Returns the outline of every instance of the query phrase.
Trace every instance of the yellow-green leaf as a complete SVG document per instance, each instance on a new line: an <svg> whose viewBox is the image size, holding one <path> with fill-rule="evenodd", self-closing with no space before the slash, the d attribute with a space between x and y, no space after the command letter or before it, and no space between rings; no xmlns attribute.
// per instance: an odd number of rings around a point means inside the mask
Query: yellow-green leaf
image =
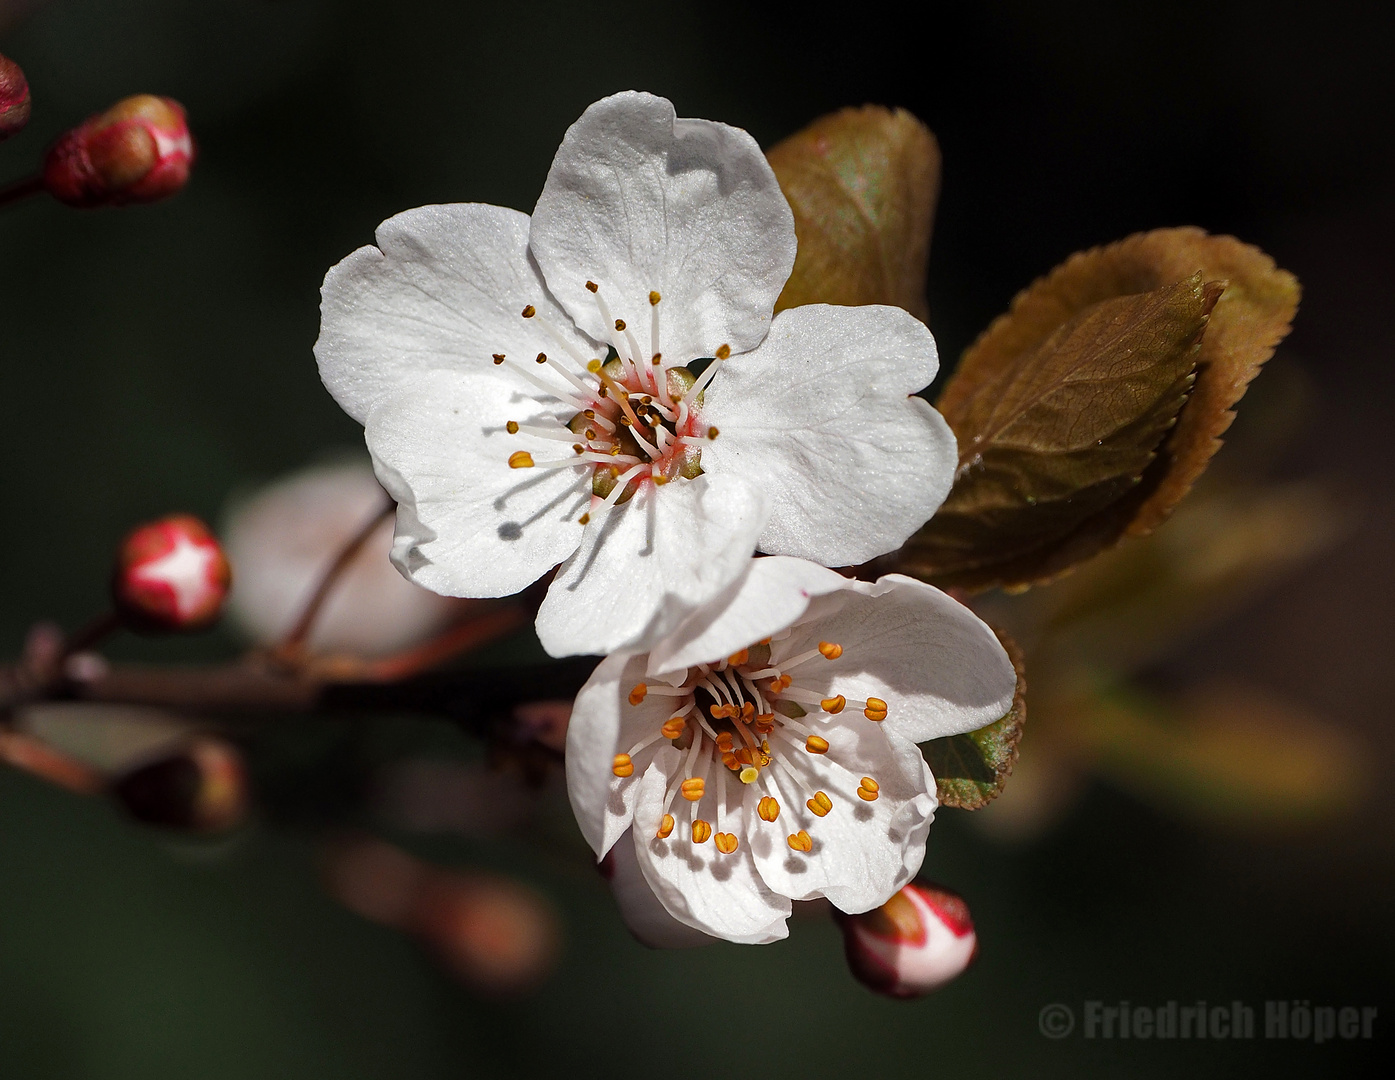
<svg viewBox="0 0 1395 1080"><path fill-rule="evenodd" d="M767 155L794 213L798 247L795 268L777 302L776 310L812 303L897 305L925 320L926 265L939 183L940 155L933 134L909 112L873 106L845 109L821 118L773 147Z"/></svg>

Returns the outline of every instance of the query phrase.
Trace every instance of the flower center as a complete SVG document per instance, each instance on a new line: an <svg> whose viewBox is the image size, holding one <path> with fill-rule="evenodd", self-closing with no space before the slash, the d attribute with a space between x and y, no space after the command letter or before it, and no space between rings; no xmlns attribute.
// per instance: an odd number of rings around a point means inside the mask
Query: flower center
<svg viewBox="0 0 1395 1080"><path fill-rule="evenodd" d="M877 697L857 702L840 694L827 698L795 683L794 670L813 660L837 661L844 653L840 644L822 641L816 648L775 661L773 657L788 632L764 640L717 663L690 668L680 686L640 682L629 692L630 705L637 706L651 694L676 698L670 717L653 733L613 760L612 771L619 778L634 774L634 755L665 738L685 753L683 767L669 784L654 834L661 840L671 836L677 824L673 805L680 794L688 804L688 830L693 844L702 844L714 835L712 822L701 813L705 805L715 810L716 846L722 854L732 854L739 846L738 838L727 830L728 784L737 803L743 799L746 784L760 792L756 815L765 823L777 822L783 804L795 806L796 819L807 818L798 808L800 801L812 818L823 818L834 810L835 800L821 785L832 786L811 759L831 754L836 761L838 746L818 730L832 717L851 707L862 710L868 721L879 722L887 717L887 703ZM879 797L879 784L864 775L856 788L834 793L872 803ZM786 837L790 849L808 853L814 844L808 828L798 828Z"/></svg>
<svg viewBox="0 0 1395 1080"><path fill-rule="evenodd" d="M703 423L699 413L703 390L731 350L725 343L718 347L709 368L696 378L687 366L667 364L660 349L660 293L649 292L651 352L644 356L634 332L623 319L614 318L596 283L587 281L606 326L613 355L607 360L585 357L530 304L522 310L522 318L536 320L557 343L565 358L538 353L532 368L501 353L492 355L495 365L507 365L549 395L577 408L566 422L550 417L526 425L509 419L505 430L570 444L571 457L539 461L527 450L514 451L507 460L511 468L574 469L590 471L592 500L579 522L588 525L593 515L631 498L646 481L658 487L677 479L692 479L701 474L701 444L717 437L718 430ZM565 385L543 376L540 367L560 376Z"/></svg>

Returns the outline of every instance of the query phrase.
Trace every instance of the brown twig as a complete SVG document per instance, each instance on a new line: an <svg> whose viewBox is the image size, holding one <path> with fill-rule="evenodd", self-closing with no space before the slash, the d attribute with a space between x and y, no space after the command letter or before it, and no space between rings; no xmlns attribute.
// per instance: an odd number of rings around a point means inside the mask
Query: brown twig
<svg viewBox="0 0 1395 1080"><path fill-rule="evenodd" d="M32 176L15 181L0 189L0 208L19 202L27 198L40 193L44 190L44 176L40 173Z"/></svg>
<svg viewBox="0 0 1395 1080"><path fill-rule="evenodd" d="M379 526L395 509L395 504L388 499L343 546L326 569L294 625L274 651L276 657L284 661L296 661L303 655L305 643L314 627L315 621L333 589L348 567Z"/></svg>

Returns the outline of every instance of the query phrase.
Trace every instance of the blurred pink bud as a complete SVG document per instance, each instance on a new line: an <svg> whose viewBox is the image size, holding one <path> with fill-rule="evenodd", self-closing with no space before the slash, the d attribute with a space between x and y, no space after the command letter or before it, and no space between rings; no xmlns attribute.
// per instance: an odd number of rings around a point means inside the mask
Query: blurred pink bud
<svg viewBox="0 0 1395 1080"><path fill-rule="evenodd" d="M274 645L285 637L334 558L388 502L367 463L312 467L276 482L226 511L223 533L229 554L238 569L238 584L229 601L230 617L257 644ZM470 607L471 602L441 597L407 581L388 560L394 532L390 514L380 522L345 570L317 616L308 641L309 651L371 657L394 653L425 640Z"/></svg>
<svg viewBox="0 0 1395 1080"><path fill-rule="evenodd" d="M220 832L232 828L244 819L248 803L248 785L241 755L233 746L214 738L202 737L190 744L134 767L115 779L110 786L112 794L136 820L150 824L199 832Z"/></svg>
<svg viewBox="0 0 1395 1080"><path fill-rule="evenodd" d="M177 193L187 182L194 157L194 146L183 107L172 99L143 94L124 99L105 112L92 117L60 137L48 151L43 168L44 188L61 202L78 207L112 206L155 201Z"/></svg>
<svg viewBox="0 0 1395 1080"><path fill-rule="evenodd" d="M138 527L129 534L121 546L112 584L114 603L125 626L147 632L171 632L196 630L212 623L219 614L231 582L231 567L220 545L204 523L189 515L175 515Z"/></svg>
<svg viewBox="0 0 1395 1080"><path fill-rule="evenodd" d="M21 130L29 120L31 108L30 92L24 73L17 63L0 54L0 141Z"/></svg>
<svg viewBox="0 0 1395 1080"><path fill-rule="evenodd" d="M977 940L968 906L960 896L938 886L922 883L910 883L879 908L859 915L837 914L844 933L846 957L853 975L874 991L896 998L910 998L927 994L951 982L966 970L977 955Z"/></svg>

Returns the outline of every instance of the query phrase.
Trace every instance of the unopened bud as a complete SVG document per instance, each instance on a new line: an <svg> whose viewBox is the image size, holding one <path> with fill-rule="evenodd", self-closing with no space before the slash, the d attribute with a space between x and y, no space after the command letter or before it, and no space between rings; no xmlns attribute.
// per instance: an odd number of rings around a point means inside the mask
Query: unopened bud
<svg viewBox="0 0 1395 1080"><path fill-rule="evenodd" d="M29 88L25 75L19 65L5 56L0 54L0 142L20 130L27 124L30 115L31 103Z"/></svg>
<svg viewBox="0 0 1395 1080"><path fill-rule="evenodd" d="M217 618L231 583L231 567L219 543L204 523L189 515L175 515L133 529L121 545L111 587L118 614L129 628L149 632L188 631L205 627Z"/></svg>
<svg viewBox="0 0 1395 1080"><path fill-rule="evenodd" d="M60 137L48 151L43 169L44 188L60 201L76 207L112 206L155 201L179 192L187 182L194 157L194 147L183 107L171 99L145 94L124 99L105 112L92 117Z"/></svg>
<svg viewBox="0 0 1395 1080"><path fill-rule="evenodd" d="M201 738L187 746L130 769L112 782L111 793L136 820L156 825L199 832L220 832L235 826L244 818L248 802L248 786L240 753L228 743L211 738Z"/></svg>
<svg viewBox="0 0 1395 1080"><path fill-rule="evenodd" d="M895 998L910 998L927 994L949 983L965 971L977 955L977 939L967 904L959 895L938 886L912 882L879 908L857 915L837 915L844 933L846 955L852 974L872 990Z"/></svg>

